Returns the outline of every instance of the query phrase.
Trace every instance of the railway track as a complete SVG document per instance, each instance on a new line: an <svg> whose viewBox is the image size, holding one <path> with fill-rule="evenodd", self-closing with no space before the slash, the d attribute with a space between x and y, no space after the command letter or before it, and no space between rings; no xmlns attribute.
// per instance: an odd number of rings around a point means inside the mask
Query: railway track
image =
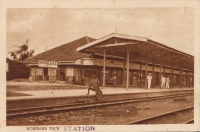
<svg viewBox="0 0 200 132"><path fill-rule="evenodd" d="M164 113L157 115L147 118L142 119L129 123L129 125L138 124L159 124L159 120L160 121L165 119L166 120L173 119L168 117L170 117L170 116L174 118L177 117L173 115L178 114L180 114L184 112L193 110L194 108L194 106L189 106L191 107L188 107L172 111ZM190 120L186 120L181 123L183 124L189 124L194 122L194 119L188 119ZM183 115L184 117L184 114Z"/></svg>
<svg viewBox="0 0 200 132"><path fill-rule="evenodd" d="M90 103L73 104L63 105L55 106L37 107L27 108L19 109L15 109L7 110L7 118L10 118L18 116L37 114L49 112L66 111L82 109L90 108L95 107L100 107L113 105L129 103L139 102L146 101L150 101L152 100L173 98L189 96L193 95L193 93L186 93L188 94L184 94L168 95L164 96L148 97L144 98L130 99L118 100L106 101Z"/></svg>
<svg viewBox="0 0 200 132"><path fill-rule="evenodd" d="M184 122L182 123L185 124L189 124L194 123L194 119L190 119Z"/></svg>

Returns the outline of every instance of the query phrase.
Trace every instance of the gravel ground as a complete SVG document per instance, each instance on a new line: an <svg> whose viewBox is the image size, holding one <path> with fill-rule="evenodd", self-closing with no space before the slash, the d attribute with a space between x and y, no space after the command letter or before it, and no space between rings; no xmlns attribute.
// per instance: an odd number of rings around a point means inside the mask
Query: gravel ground
<svg viewBox="0 0 200 132"><path fill-rule="evenodd" d="M71 111L65 112L49 113L37 115L26 117L17 117L12 119L8 119L7 121L7 125L10 126L31 125L102 125L123 124L127 124L129 123L140 119L149 117L166 112L194 105L194 97L192 96L189 96L185 97L180 97L177 99L166 99L151 101L142 102L125 104L121 105L109 106L98 108L92 108L85 110ZM174 120L173 124L179 123L175 121Z"/></svg>

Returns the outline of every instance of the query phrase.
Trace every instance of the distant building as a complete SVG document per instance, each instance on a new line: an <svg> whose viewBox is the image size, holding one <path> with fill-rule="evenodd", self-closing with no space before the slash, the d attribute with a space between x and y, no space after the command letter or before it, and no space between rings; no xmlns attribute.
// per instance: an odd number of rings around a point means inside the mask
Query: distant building
<svg viewBox="0 0 200 132"><path fill-rule="evenodd" d="M33 80L37 81L42 80L48 81L49 80L53 80L65 81L70 84L73 80L74 81L78 83L82 83L84 80L84 84L87 84L90 78L90 74L94 74L94 71L91 71L90 60L91 62L92 55L91 54L81 53L77 52L76 49L77 48L88 43L93 41L97 39L89 37L86 36L81 38L65 44L52 49L46 51L32 57L27 60L28 66L30 66L31 67L30 76ZM38 67L38 60L55 61L58 63L58 68L52 68Z"/></svg>
<svg viewBox="0 0 200 132"><path fill-rule="evenodd" d="M86 53L77 52L77 48L82 47L87 44L95 42L101 39L96 39L86 36L76 40L46 51L30 58L27 61L28 66L31 68L30 73L30 78L36 81L43 80L55 80L64 81L67 83L74 83L88 85L89 81L94 73L100 79L102 84L103 72L102 73L103 68L103 55L99 53L91 52ZM160 71L167 76L173 75L172 82L175 85L180 85L180 82L184 86L189 86L187 85L193 86L193 69L182 69L178 67L173 67L173 74L171 73L172 69L170 65L162 65L162 69L161 71L159 63L155 63L154 65L150 62L148 62L148 68L147 66L148 72L153 73L153 86L160 86L160 80L159 75ZM123 86L126 79L126 71L125 69L126 65L122 57L107 55L106 58L106 85L113 86ZM130 62L129 79L129 85L132 86L140 86L140 87L145 85L146 74L145 69L145 61L136 61L134 62ZM58 68L38 67L38 61L40 60L53 61L57 62ZM139 58L140 54L140 50L131 54ZM129 36L125 36L124 40L130 38ZM108 41L112 39L112 38L108 38ZM107 41L107 40L101 42L103 43ZM116 39L118 39L117 37L113 37ZM115 35L120 37L120 35ZM180 52L181 54L184 52Z"/></svg>

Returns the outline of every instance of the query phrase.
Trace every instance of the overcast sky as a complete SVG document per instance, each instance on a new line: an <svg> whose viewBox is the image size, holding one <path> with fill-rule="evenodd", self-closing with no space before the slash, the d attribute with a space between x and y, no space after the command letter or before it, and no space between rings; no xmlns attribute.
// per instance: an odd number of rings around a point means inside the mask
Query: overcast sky
<svg viewBox="0 0 200 132"><path fill-rule="evenodd" d="M192 8L123 8L116 9L106 8L80 9L69 8L63 9L7 9L7 52L13 50L13 45L20 45L24 43L26 39L30 39L30 49L34 49L36 54L40 53L45 51L45 49L50 49L74 40L87 35L87 36L95 38L100 38L111 33L116 32L117 27L117 33L124 34L139 36L149 38L166 45L187 53L194 55L193 51L194 49L194 16Z"/></svg>

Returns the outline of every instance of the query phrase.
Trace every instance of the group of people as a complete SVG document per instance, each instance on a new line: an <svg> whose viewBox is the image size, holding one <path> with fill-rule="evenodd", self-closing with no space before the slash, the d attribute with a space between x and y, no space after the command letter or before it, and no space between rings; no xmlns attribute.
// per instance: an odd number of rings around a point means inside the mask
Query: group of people
<svg viewBox="0 0 200 132"><path fill-rule="evenodd" d="M167 77L163 76L161 78L161 88L165 88L169 89L169 86L170 80L168 76Z"/></svg>
<svg viewBox="0 0 200 132"><path fill-rule="evenodd" d="M90 82L87 95L89 95L90 90L95 91L99 89L100 83L98 79L97 79L95 75L93 75L93 77L91 81ZM170 80L168 76L166 76L166 77L162 75L161 78L161 88L167 88L168 90L169 86ZM151 82L153 78L150 72L147 76L147 79L148 89L152 88L151 87Z"/></svg>
<svg viewBox="0 0 200 132"><path fill-rule="evenodd" d="M161 88L165 88L169 89L169 85L170 81L169 77L167 75L166 77L162 75L161 78ZM153 78L150 72L147 76L148 89L152 88L151 87L151 82Z"/></svg>

